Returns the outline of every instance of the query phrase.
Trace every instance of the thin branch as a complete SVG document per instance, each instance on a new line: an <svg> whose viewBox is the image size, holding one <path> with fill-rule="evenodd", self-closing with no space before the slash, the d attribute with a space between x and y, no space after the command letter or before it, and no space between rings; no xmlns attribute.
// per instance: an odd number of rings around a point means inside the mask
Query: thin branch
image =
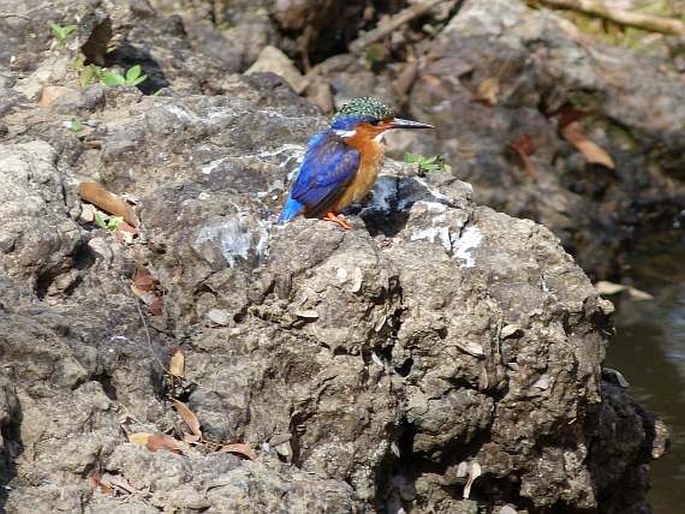
<svg viewBox="0 0 685 514"><path fill-rule="evenodd" d="M147 345L148 345L151 355L156 361L160 367L165 373L169 374L169 371L164 365L158 356L153 347L150 333L146 319L140 306L140 302L138 298L134 298L135 304L145 333Z"/></svg>
<svg viewBox="0 0 685 514"><path fill-rule="evenodd" d="M539 0L540 3L552 8L571 10L582 13L597 16L621 25L629 26L651 32L676 35L685 35L685 24L679 20L623 10L607 6L600 0Z"/></svg>
<svg viewBox="0 0 685 514"><path fill-rule="evenodd" d="M413 5L392 16L387 22L372 30L361 35L348 46L351 53L359 53L368 46L382 39L390 34L401 26L424 14L439 4L444 3L449 0L428 0L422 3Z"/></svg>

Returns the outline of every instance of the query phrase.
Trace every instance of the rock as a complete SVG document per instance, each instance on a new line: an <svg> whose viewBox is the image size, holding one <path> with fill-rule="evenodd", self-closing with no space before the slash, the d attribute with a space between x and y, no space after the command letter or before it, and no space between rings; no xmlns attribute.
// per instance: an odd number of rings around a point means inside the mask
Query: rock
<svg viewBox="0 0 685 514"><path fill-rule="evenodd" d="M431 45L424 65L419 68L419 76L409 99L411 115L436 125L437 142L431 134L405 134L400 146L427 155L446 153L456 175L475 184L476 200L515 215L531 218L551 228L584 269L597 279L608 279L620 269L631 242L647 220L661 219L666 227L685 206L685 189L677 178L682 176L685 139L680 129L685 123L685 102L681 76L668 70L668 60L635 53L623 48L602 46L581 35L575 27L550 11L529 9L524 2L468 0ZM587 137L608 153L616 163L616 171L588 163L558 132L559 114L570 108L588 113L582 120ZM535 177L528 177L511 145L519 136L532 138ZM482 83L497 79L499 90L496 103L489 105L477 101ZM662 150L653 152L656 143Z"/></svg>
<svg viewBox="0 0 685 514"><path fill-rule="evenodd" d="M300 93L303 91L306 85L304 78L289 58L282 51L272 46L267 46L262 50L257 59L245 73L250 74L262 72L271 72L280 76L292 87L295 92Z"/></svg>
<svg viewBox="0 0 685 514"><path fill-rule="evenodd" d="M57 156L53 148L45 142L36 141L23 144L8 144L0 146L0 166L4 171L4 179L0 184L0 215L4 221L0 234L0 249L3 255L0 268L6 275L22 281L40 296L49 293L52 279L74 267L74 261L84 242L81 230L72 219L78 208L76 200L76 185L72 176L60 173L56 166Z"/></svg>
<svg viewBox="0 0 685 514"><path fill-rule="evenodd" d="M219 309L211 309L206 315L207 319L218 325L226 326L229 322L228 314L225 310Z"/></svg>

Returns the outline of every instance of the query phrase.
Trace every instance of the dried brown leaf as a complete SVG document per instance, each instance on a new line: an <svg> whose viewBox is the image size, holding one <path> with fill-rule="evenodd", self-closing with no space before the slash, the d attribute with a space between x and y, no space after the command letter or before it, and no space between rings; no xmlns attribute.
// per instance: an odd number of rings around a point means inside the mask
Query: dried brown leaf
<svg viewBox="0 0 685 514"><path fill-rule="evenodd" d="M560 130L562 129L571 123L580 120L587 114L583 111L571 108L564 108L558 113L557 124Z"/></svg>
<svg viewBox="0 0 685 514"><path fill-rule="evenodd" d="M202 435L200 423L195 414L183 403L173 398L169 398L175 407L177 412L191 431L192 435L197 437L197 440L201 439Z"/></svg>
<svg viewBox="0 0 685 514"><path fill-rule="evenodd" d="M113 488L108 484L102 480L102 476L98 470L93 470L89 475L89 481L90 487L94 490L98 487L103 494L109 495L113 493Z"/></svg>
<svg viewBox="0 0 685 514"><path fill-rule="evenodd" d="M120 216L133 227L138 227L139 221L131 206L123 199L117 195L108 191L95 182L81 182L79 186L79 194L82 199L98 207L111 215Z"/></svg>
<svg viewBox="0 0 685 514"><path fill-rule="evenodd" d="M137 433L129 434L128 438L129 442L138 444L143 445L147 445L149 438L154 434L142 432Z"/></svg>
<svg viewBox="0 0 685 514"><path fill-rule="evenodd" d="M537 176L537 169L529 156L535 151L535 145L533 140L527 133L522 135L510 143L510 147L518 154L524 166L526 173L529 177L534 178Z"/></svg>
<svg viewBox="0 0 685 514"><path fill-rule="evenodd" d="M531 136L527 134L523 134L514 140L510 145L511 147L528 155L532 155L535 150L535 145L534 141Z"/></svg>
<svg viewBox="0 0 685 514"><path fill-rule="evenodd" d="M156 288L157 282L146 268L138 266L134 272L130 288L134 294L148 306L148 311L153 315L161 315L163 308L163 301Z"/></svg>
<svg viewBox="0 0 685 514"><path fill-rule="evenodd" d="M130 485L126 479L123 476L111 475L108 480L109 484L113 487L115 487L128 494L137 494L141 493L137 489Z"/></svg>
<svg viewBox="0 0 685 514"><path fill-rule="evenodd" d="M182 454L182 448L179 441L165 434L159 433L150 435L146 447L147 449L153 452L164 449L177 454Z"/></svg>
<svg viewBox="0 0 685 514"><path fill-rule="evenodd" d="M169 370L170 374L177 377L184 377L185 365L185 355L181 347L176 347L170 357Z"/></svg>
<svg viewBox="0 0 685 514"><path fill-rule="evenodd" d="M153 316L159 316L163 313L164 305L163 297L157 296L154 300L147 304L148 308L148 312Z"/></svg>
<svg viewBox="0 0 685 514"><path fill-rule="evenodd" d="M148 269L142 266L137 266L133 274L132 283L139 289L143 291L152 291L155 287L155 280L152 276Z"/></svg>
<svg viewBox="0 0 685 514"><path fill-rule="evenodd" d="M114 236L117 241L121 243L131 243L134 237L139 236L139 230L128 223L124 221L125 222L120 223L114 232Z"/></svg>
<svg viewBox="0 0 685 514"><path fill-rule="evenodd" d="M157 451L161 449L165 449L174 453L180 454L182 453L182 449L177 440L165 434L159 433L150 433L140 432L138 433L130 434L128 437L129 442L139 444L144 446L149 450L153 452Z"/></svg>
<svg viewBox="0 0 685 514"><path fill-rule="evenodd" d="M242 443L233 443L231 444L225 445L218 449L217 452L222 453L233 453L241 456L256 462L257 456L249 445Z"/></svg>
<svg viewBox="0 0 685 514"><path fill-rule="evenodd" d="M563 136L577 148L583 155L588 162L602 165L610 169L615 169L615 164L610 155L596 144L587 138L583 131L579 121L575 121L570 123L561 129Z"/></svg>
<svg viewBox="0 0 685 514"><path fill-rule="evenodd" d="M152 291L155 287L155 280L150 272L146 267L142 266L137 266L133 273L133 284L144 291Z"/></svg>
<svg viewBox="0 0 685 514"><path fill-rule="evenodd" d="M488 106L493 106L497 104L500 91L500 83L498 78L494 77L489 77L480 82L477 87L473 99L476 101Z"/></svg>

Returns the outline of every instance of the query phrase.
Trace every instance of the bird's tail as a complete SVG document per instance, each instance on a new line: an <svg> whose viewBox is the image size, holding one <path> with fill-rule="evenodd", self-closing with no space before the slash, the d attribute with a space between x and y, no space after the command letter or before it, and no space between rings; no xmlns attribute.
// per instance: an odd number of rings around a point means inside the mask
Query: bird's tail
<svg viewBox="0 0 685 514"><path fill-rule="evenodd" d="M300 213L304 211L304 206L299 202L293 198L289 195L286 201L277 223L281 224L285 223L291 220Z"/></svg>

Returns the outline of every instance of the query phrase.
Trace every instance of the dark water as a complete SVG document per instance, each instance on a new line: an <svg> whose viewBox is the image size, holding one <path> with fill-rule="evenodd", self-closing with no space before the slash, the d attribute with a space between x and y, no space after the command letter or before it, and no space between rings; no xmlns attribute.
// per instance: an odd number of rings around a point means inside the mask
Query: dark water
<svg viewBox="0 0 685 514"><path fill-rule="evenodd" d="M613 298L618 309L615 321L617 331L608 352L606 365L620 370L630 383L633 396L642 404L659 415L668 425L671 435L671 448L665 456L652 464L649 498L654 514L679 514L685 511L685 229L675 228L669 232L644 240L634 257L630 277L634 286L655 295L654 301L632 301L625 297Z"/></svg>

